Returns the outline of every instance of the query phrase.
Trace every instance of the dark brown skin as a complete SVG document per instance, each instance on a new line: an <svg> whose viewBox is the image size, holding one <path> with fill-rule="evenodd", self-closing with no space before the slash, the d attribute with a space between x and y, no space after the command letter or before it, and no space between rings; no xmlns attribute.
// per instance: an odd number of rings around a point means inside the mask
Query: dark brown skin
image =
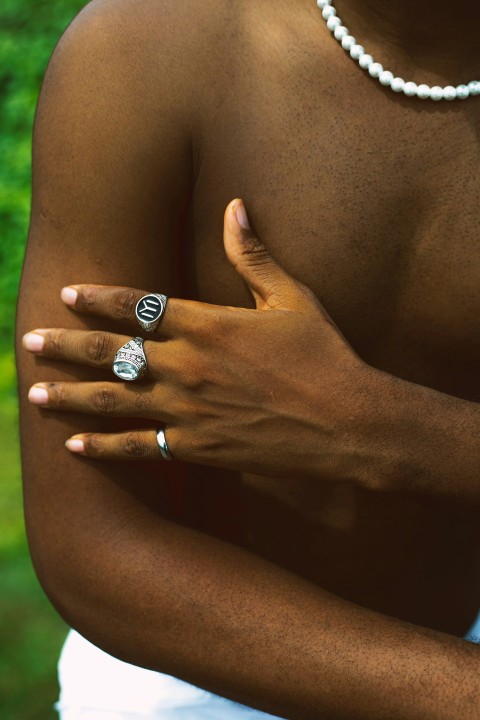
<svg viewBox="0 0 480 720"><path fill-rule="evenodd" d="M232 197L243 197L256 231L282 266L313 290L359 356L369 365L401 378L477 403L480 397L478 305L480 301L478 230L480 99L444 106L419 104L393 96L360 72L329 37L314 2L172 3L121 1L91 3L61 40L47 73L36 121L32 220L19 309L19 336L36 327L106 327L104 322L72 315L58 299L62 285L89 282L145 288L222 305L253 306L250 295L225 257L222 241L222 213ZM235 699L290 718L477 718L480 649L454 638L388 618L333 597L322 588L368 609L460 637L472 623L480 601L478 567L478 514L431 497L372 492L353 485L267 479L189 466L187 523L214 533L219 493L242 498L238 519L247 552L166 521L170 465L100 464L70 456L62 444L71 433L119 427L114 421L43 413L26 402L28 387L39 380L100 378L102 373L34 359L19 351L23 454L28 532L37 572L50 598L70 623L109 652L138 664L169 672ZM480 75L478 60L435 77L426 61L419 72L399 53L399 75L433 84ZM347 22L348 3L337 3L340 16ZM428 402L422 412L425 426L430 422Z"/></svg>

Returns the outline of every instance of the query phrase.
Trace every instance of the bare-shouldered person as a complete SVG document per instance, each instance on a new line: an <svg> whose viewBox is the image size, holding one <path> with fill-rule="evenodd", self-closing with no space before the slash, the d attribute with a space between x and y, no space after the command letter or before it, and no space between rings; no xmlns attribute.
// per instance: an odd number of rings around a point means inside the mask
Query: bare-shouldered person
<svg viewBox="0 0 480 720"><path fill-rule="evenodd" d="M316 293L361 358L394 375L478 402L478 320L480 261L475 250L479 227L473 209L480 194L479 102L427 107L381 90L332 42L314 1L173 2L96 0L83 10L59 42L46 76L36 119L32 218L19 312L19 334L34 327L86 325L66 312L57 298L62 285L86 282L140 287L225 305L251 305L250 296L223 255L222 212L232 197L244 197L256 230L278 261ZM155 545L162 533L158 518L168 516L172 483L186 482L183 521L206 533L221 535L225 504L239 534L227 538L304 579L358 605L435 630L462 637L472 623L479 605L478 540L477 524L438 502L371 492L347 485L277 480L188 466L180 470L146 465L134 472L121 464L98 465L72 457L62 448L69 431L98 429L98 420L61 415L44 418L24 401L27 388L39 377L39 363L20 357L23 456L29 538L39 577L64 617L108 651L134 662L137 657L122 645L133 615L148 615L170 555L164 553L159 571ZM392 24L377 20L374 2L337 2L339 11L353 19L373 50L415 74L421 65L426 83L466 70L480 74L474 55L468 67L468 42L453 62L439 52L405 49L390 28L402 19L400 2L392 4ZM168 664L168 641L153 663L146 622L138 640L141 663L208 685L201 673L181 673L182 657ZM111 572L116 555L134 553L142 560L135 580ZM44 361L50 378L99 378L98 373L69 369ZM117 583L119 603L108 630L99 625L91 630L92 617L108 610ZM138 582L148 596L138 608ZM145 534L133 542L134 529L141 523ZM113 587L104 596L106 578Z"/></svg>

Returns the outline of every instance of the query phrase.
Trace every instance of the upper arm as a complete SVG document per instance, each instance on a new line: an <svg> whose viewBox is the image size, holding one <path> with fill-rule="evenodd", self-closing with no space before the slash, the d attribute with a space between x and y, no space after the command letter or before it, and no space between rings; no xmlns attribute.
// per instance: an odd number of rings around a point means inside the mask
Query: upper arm
<svg viewBox="0 0 480 720"><path fill-rule="evenodd" d="M149 1L135 3L135 14L127 0L117 2L92 2L80 13L60 40L48 66L37 109L34 131L32 211L27 262L44 262L51 266L64 259L69 272L76 274L81 259L83 271L92 272L103 280L109 275L116 280L137 278L156 280L158 271L170 257L172 235L189 184L191 162L189 100L186 84L188 59L180 68L170 58L176 51L175 35L182 28L172 28L163 17L155 17ZM152 269L150 278L144 269L147 265ZM147 23L158 25L151 33Z"/></svg>
<svg viewBox="0 0 480 720"><path fill-rule="evenodd" d="M62 379L101 379L101 372L34 358L20 348L21 335L37 327L102 327L102 323L82 318L64 308L58 293L65 284L92 283L123 285L174 294L173 245L191 187L191 126L192 100L188 86L188 59L183 48L184 65L173 61L185 29L174 15L174 3L116 1L93 2L83 10L62 37L49 63L39 100L34 130L32 214L17 317L17 359L19 378L22 456L28 535L37 572L48 592L54 596L59 582L77 592L73 569L103 536L110 536L125 520L125 514L139 512L134 500L121 486L127 476L125 467L111 463L100 466L72 457L64 447L65 439L77 431L107 429L110 425L103 419L40 411L26 402L27 389L36 381ZM85 544L84 556L78 555L79 541ZM144 473L144 483L152 482Z"/></svg>

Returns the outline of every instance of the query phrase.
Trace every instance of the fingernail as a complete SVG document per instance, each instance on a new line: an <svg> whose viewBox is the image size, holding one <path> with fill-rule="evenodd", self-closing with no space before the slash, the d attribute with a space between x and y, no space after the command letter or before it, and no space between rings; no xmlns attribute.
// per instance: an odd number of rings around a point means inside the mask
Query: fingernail
<svg viewBox="0 0 480 720"><path fill-rule="evenodd" d="M61 291L61 299L66 305L73 306L75 305L78 295L78 291L71 287L64 287Z"/></svg>
<svg viewBox="0 0 480 720"><path fill-rule="evenodd" d="M43 350L45 340L43 336L33 332L27 334L23 336L23 344L24 348L32 352L39 352Z"/></svg>
<svg viewBox="0 0 480 720"><path fill-rule="evenodd" d="M241 227L245 229L250 229L250 226L245 208L242 201L239 200L235 208L235 212L237 220Z"/></svg>
<svg viewBox="0 0 480 720"><path fill-rule="evenodd" d="M47 404L49 399L48 393L46 389L42 387L38 386L34 386L30 388L28 395L28 399L32 404L41 405Z"/></svg>
<svg viewBox="0 0 480 720"><path fill-rule="evenodd" d="M70 451L76 453L80 453L84 452L84 443L82 440L74 438L69 438L65 443L66 448Z"/></svg>

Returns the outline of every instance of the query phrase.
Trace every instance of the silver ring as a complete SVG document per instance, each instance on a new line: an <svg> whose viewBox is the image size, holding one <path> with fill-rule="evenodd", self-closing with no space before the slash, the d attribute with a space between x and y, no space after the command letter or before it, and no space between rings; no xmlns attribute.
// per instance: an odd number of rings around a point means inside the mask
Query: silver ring
<svg viewBox="0 0 480 720"><path fill-rule="evenodd" d="M169 450L165 435L165 430L160 428L157 432L157 440L161 455L164 460L171 461L172 457Z"/></svg>
<svg viewBox="0 0 480 720"><path fill-rule="evenodd" d="M154 332L156 329L165 311L168 298L162 294L152 294L144 295L138 302L135 309L135 315L138 322L142 329L146 332Z"/></svg>
<svg viewBox="0 0 480 720"><path fill-rule="evenodd" d="M128 381L134 381L144 376L148 370L147 361L143 347L144 339L139 337L134 337L120 348L115 355L112 368L114 373L123 380Z"/></svg>

